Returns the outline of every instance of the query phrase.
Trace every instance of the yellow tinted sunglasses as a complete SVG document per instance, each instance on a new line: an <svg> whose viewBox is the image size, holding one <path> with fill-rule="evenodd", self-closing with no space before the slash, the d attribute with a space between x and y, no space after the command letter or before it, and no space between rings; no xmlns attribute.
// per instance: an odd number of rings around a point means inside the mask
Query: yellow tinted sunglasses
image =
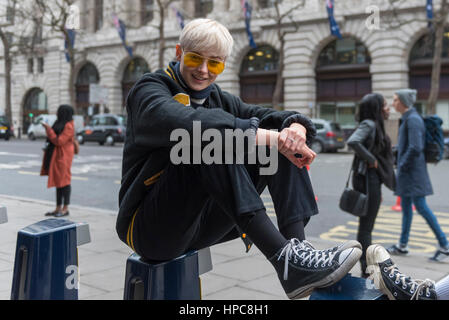
<svg viewBox="0 0 449 320"><path fill-rule="evenodd" d="M207 65L209 72L210 72L217 75L221 74L224 70L225 68L225 63L221 61L207 58L195 53L191 52L186 52L188 53L184 53L184 63L187 67L196 68L200 66L204 63L205 60L207 60Z"/></svg>

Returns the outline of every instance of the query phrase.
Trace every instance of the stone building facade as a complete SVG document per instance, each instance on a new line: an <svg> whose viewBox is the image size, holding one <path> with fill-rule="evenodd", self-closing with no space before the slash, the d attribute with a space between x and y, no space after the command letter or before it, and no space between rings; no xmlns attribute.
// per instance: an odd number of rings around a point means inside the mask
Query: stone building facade
<svg viewBox="0 0 449 320"><path fill-rule="evenodd" d="M380 92L391 102L395 89L414 87L420 90L418 109L425 109L431 70L429 42L424 40L428 30L424 0L405 1L398 12L398 20L408 22L394 29L385 18L390 7L387 0L335 0L335 14L343 39L339 40L330 34L325 0L306 0L304 5L293 11L292 18L300 28L286 36L283 105L286 110L296 110L308 115L337 121L345 128L353 128L357 102L367 92ZM158 70L159 38L159 13L155 0L80 0L75 3L80 9L80 28L77 32L75 69L72 78L64 52L64 40L55 38L46 42L46 46L40 55L15 57L13 68L13 116L16 127L27 128L30 113L55 113L60 104L70 103L70 90L74 92L78 112L87 115L100 112L125 113L123 100L127 92L141 72ZM204 16L220 21L230 29L235 41L234 53L228 58L226 71L218 78L219 85L225 90L240 96L248 102L270 106L278 62L280 47L275 20L266 17L275 15L272 0L249 0L253 6L252 32L258 48L252 50L247 37L240 0L177 0L165 12L165 36L167 48L164 52L165 65L172 59L180 31L173 8L178 8L188 21L195 17ZM449 83L449 65L448 60L449 32L445 39L441 92L437 111L444 120L445 129L449 130ZM134 49L132 58L125 49L112 22L114 12L127 24L127 42ZM88 100L91 82L98 84L108 92L104 107L92 105ZM389 130L394 136L399 116L393 112ZM300 0L283 0L281 8L285 12ZM287 19L286 27L293 28L294 24ZM436 10L440 1L434 0ZM380 20L375 16L378 8Z"/></svg>

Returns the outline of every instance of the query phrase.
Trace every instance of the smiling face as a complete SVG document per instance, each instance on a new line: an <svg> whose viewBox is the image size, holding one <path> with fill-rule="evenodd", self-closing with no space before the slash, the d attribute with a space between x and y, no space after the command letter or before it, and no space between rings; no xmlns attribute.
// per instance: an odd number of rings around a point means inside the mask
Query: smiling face
<svg viewBox="0 0 449 320"><path fill-rule="evenodd" d="M185 53L189 52L193 52L207 58L218 60L225 62L225 58L221 57L218 52L210 51L211 50L200 52L194 51L190 51L187 49L183 49L179 43L176 47L176 55L177 59L180 63L180 68L181 74L188 87L193 90L198 91L204 90L212 84L216 80L218 75L210 72L208 69L208 61L209 60L205 59L202 64L197 67L189 67L185 65L184 61L184 57Z"/></svg>

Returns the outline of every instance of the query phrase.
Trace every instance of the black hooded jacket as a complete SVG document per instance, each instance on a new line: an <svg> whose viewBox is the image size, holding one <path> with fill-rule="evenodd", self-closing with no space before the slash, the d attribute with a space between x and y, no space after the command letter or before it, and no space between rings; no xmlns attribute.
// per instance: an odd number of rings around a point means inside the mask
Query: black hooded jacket
<svg viewBox="0 0 449 320"><path fill-rule="evenodd" d="M295 122L300 123L307 129L307 143L311 142L316 133L313 123L305 116L293 111L277 111L272 109L246 104L239 98L221 90L219 86L214 83L210 96L201 107L194 108L190 106L190 98L180 85L174 71L175 64L171 63L167 69L145 74L132 88L127 98L127 105L128 119L123 159L121 188L119 195L119 211L116 225L116 229L120 239L131 247L128 237L132 221L146 194L157 181L164 169L169 163L170 150L177 142L170 141L170 135L176 129L185 129L192 135L194 121L201 121L201 132L213 128L222 132L224 137L224 130L240 128L244 131L251 128L256 117L260 128L282 130Z"/></svg>

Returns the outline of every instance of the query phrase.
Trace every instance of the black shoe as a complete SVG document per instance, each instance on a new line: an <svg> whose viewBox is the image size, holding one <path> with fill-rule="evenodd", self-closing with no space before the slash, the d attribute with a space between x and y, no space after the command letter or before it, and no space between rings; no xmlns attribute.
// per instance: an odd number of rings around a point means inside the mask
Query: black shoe
<svg viewBox="0 0 449 320"><path fill-rule="evenodd" d="M433 257L429 258L429 260L437 262L441 262L449 258L449 249L447 249L440 247L436 252Z"/></svg>
<svg viewBox="0 0 449 320"><path fill-rule="evenodd" d="M399 245L393 245L387 249L388 253L392 255L404 256L408 254L409 252L408 248L407 247L403 247Z"/></svg>
<svg viewBox="0 0 449 320"><path fill-rule="evenodd" d="M63 212L59 212L55 214L55 217L64 217L69 215L69 211L65 212L65 213Z"/></svg>
<svg viewBox="0 0 449 320"><path fill-rule="evenodd" d="M54 216L58 213L56 212L48 212L44 215L48 217L49 216Z"/></svg>
<svg viewBox="0 0 449 320"><path fill-rule="evenodd" d="M309 296L315 288L320 288L330 286L337 282L345 276L357 262L363 252L358 248L351 247L340 251L333 248L326 250L318 250L312 249L309 243L301 242L296 239L292 239L269 260L275 268L281 283L287 295L291 299L299 299Z"/></svg>
<svg viewBox="0 0 449 320"><path fill-rule="evenodd" d="M370 279L372 279L377 289L378 289L388 296L389 300L436 300L437 298L434 281L428 280L416 280L409 277L399 271L397 266L393 262L389 254L386 249L379 245L372 245L367 250L367 260L368 266L367 270L370 274Z"/></svg>

